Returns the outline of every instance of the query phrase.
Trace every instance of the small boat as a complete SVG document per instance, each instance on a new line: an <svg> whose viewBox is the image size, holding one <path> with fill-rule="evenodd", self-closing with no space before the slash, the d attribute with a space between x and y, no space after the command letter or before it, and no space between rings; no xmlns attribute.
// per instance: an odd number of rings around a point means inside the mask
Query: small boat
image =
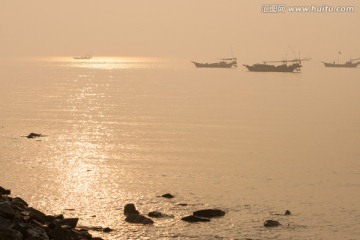
<svg viewBox="0 0 360 240"><path fill-rule="evenodd" d="M339 63L335 63L335 61L332 63L323 62L325 67L335 67L340 68L338 67L343 68L356 68L359 64L360 66L360 61L356 62L352 62L355 61L360 60L360 58L356 58L358 59L351 59L348 61L342 64L338 62Z"/></svg>
<svg viewBox="0 0 360 240"><path fill-rule="evenodd" d="M74 56L73 59L78 60L85 60L90 59L93 57L89 55L84 55L86 56Z"/></svg>
<svg viewBox="0 0 360 240"><path fill-rule="evenodd" d="M212 63L200 63L192 61L197 68L228 68L237 67L237 59L235 58L222 58L220 62Z"/></svg>
<svg viewBox="0 0 360 240"><path fill-rule="evenodd" d="M297 71L297 72L301 71L301 61L307 61L311 59L309 58L306 58L302 59L287 60L275 61L271 61L250 65L244 65L249 71L256 72L292 72ZM277 63L279 62L283 64L277 65L273 65L267 63ZM287 64L290 62L292 64Z"/></svg>

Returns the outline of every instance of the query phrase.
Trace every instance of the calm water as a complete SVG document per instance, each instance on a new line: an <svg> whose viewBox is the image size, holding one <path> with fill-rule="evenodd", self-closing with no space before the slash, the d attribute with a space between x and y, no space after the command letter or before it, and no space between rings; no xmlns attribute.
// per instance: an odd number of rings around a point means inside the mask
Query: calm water
<svg viewBox="0 0 360 240"><path fill-rule="evenodd" d="M51 214L63 213L66 217L79 216L79 225L112 227L114 232L107 234L93 233L108 239L360 239L360 69L326 69L316 60L304 64L303 73L250 73L241 67L237 69L196 69L189 61L139 58L98 58L76 61L70 58L47 58L0 61L0 169L0 185L12 189L13 196L21 196L33 206ZM142 213L157 210L175 217L157 220L153 226L137 226L124 222L123 205L133 202ZM187 224L179 219L201 208L222 208L228 213L224 217L204 224ZM274 229L266 229L261 225L265 219L279 220L284 226ZM40 139L29 139L21 137L31 132L41 133L48 136ZM169 200L156 197L169 191L177 197ZM272 213L284 213L287 208L292 212L291 216L277 216ZM187 207L179 207L177 203L189 203Z"/></svg>

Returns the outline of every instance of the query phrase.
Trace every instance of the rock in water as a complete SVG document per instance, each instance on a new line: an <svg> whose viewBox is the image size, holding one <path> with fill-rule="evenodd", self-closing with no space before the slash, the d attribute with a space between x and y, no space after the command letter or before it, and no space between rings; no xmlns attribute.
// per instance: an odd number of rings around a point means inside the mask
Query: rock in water
<svg viewBox="0 0 360 240"><path fill-rule="evenodd" d="M39 137L43 136L40 134L31 132L27 137L28 138L32 138Z"/></svg>
<svg viewBox="0 0 360 240"><path fill-rule="evenodd" d="M139 213L138 209L137 211L134 204L130 203L131 204L126 204L124 207L124 215L126 216L132 214L139 214Z"/></svg>
<svg viewBox="0 0 360 240"><path fill-rule="evenodd" d="M173 215L169 215L162 213L158 211L151 211L153 212L149 212L148 215L149 217L154 218L171 218L175 217Z"/></svg>
<svg viewBox="0 0 360 240"><path fill-rule="evenodd" d="M151 211L153 212L149 212L148 215L150 217L157 218L161 218L165 216L160 212L156 211Z"/></svg>
<svg viewBox="0 0 360 240"><path fill-rule="evenodd" d="M193 212L193 215L199 217L205 218L220 217L225 215L225 212L221 210L217 209L203 209L205 210L201 210Z"/></svg>
<svg viewBox="0 0 360 240"><path fill-rule="evenodd" d="M267 227L274 227L281 226L280 222L279 222L275 220L267 220L264 222L264 226Z"/></svg>
<svg viewBox="0 0 360 240"><path fill-rule="evenodd" d="M202 218L192 215L184 217L181 220L188 222L194 223L197 222L210 222L210 219L206 218Z"/></svg>
<svg viewBox="0 0 360 240"><path fill-rule="evenodd" d="M125 221L130 223L141 224L152 224L154 223L153 220L142 215L136 214L130 214L126 217Z"/></svg>
<svg viewBox="0 0 360 240"><path fill-rule="evenodd" d="M174 198L174 196L172 194L168 193L167 194L163 194L162 197L170 199L170 198Z"/></svg>

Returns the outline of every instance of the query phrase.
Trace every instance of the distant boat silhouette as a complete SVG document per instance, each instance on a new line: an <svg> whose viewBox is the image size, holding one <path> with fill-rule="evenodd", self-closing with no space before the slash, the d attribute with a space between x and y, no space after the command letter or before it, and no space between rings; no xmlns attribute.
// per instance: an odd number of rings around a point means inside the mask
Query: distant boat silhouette
<svg viewBox="0 0 360 240"><path fill-rule="evenodd" d="M83 56L74 56L73 59L79 60L90 59L93 57L89 55L85 55Z"/></svg>
<svg viewBox="0 0 360 240"><path fill-rule="evenodd" d="M306 61L310 60L310 58L307 58L303 59L286 60L278 61L269 61L267 62L250 65L244 65L249 71L258 72L289 72L300 71L302 66L300 61ZM278 62L283 63L280 65L276 65L266 64L269 63L279 63ZM292 62L289 65L288 62Z"/></svg>
<svg viewBox="0 0 360 240"><path fill-rule="evenodd" d="M351 59L348 61L342 64L339 63L335 63L335 61L332 63L323 62L325 67L329 67L346 68L356 68L360 63L360 61L358 62L352 62L355 61L360 60L360 59L360 58L356 58L358 59Z"/></svg>
<svg viewBox="0 0 360 240"><path fill-rule="evenodd" d="M192 61L197 68L228 68L237 67L237 59L235 58L222 58L220 62L212 63L200 63Z"/></svg>

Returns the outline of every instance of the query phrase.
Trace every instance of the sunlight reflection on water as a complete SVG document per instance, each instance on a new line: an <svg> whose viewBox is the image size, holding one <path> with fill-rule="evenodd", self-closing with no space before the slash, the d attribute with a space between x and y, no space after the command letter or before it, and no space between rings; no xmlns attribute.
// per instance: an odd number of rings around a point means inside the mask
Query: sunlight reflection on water
<svg viewBox="0 0 360 240"><path fill-rule="evenodd" d="M316 239L334 234L353 240L359 231L355 224L359 217L358 152L358 121L355 103L359 103L359 80L350 73L331 78L334 73L329 73L327 78L319 79L304 72L296 75L253 74L241 71L199 70L186 63L178 68L161 68L156 59L132 60L125 58L94 57L88 60L75 60L70 57L40 59L38 63L13 65L1 72L4 83L1 98L1 161L3 169L0 178L5 186L11 188L14 194L22 196L33 206L54 214L64 213L65 217L80 217L80 225L99 225L116 229L104 239L231 239L272 239L309 238ZM134 202L141 213L157 210L176 217L172 219L157 220L153 227L134 226L124 222L123 205L130 202ZM216 207L227 210L227 215L208 224L188 225L179 219L197 209ZM279 217L284 226L290 222L292 226L271 230L262 228L262 222L273 212L283 211L285 207L295 212L291 218ZM37 131L49 136L38 141L19 137L31 131ZM171 200L156 197L168 191L177 196ZM342 234L334 232L334 226L350 229ZM187 207L178 207L178 202L189 203ZM347 198L332 198L334 192Z"/></svg>
<svg viewBox="0 0 360 240"><path fill-rule="evenodd" d="M164 61L158 58L140 57L127 57L105 56L93 57L89 59L74 59L73 57L65 56L63 57L59 57L39 58L38 61L44 61L50 63L54 63L58 66L70 67L79 68L104 70L125 69L148 69L154 67L152 63L160 63Z"/></svg>

